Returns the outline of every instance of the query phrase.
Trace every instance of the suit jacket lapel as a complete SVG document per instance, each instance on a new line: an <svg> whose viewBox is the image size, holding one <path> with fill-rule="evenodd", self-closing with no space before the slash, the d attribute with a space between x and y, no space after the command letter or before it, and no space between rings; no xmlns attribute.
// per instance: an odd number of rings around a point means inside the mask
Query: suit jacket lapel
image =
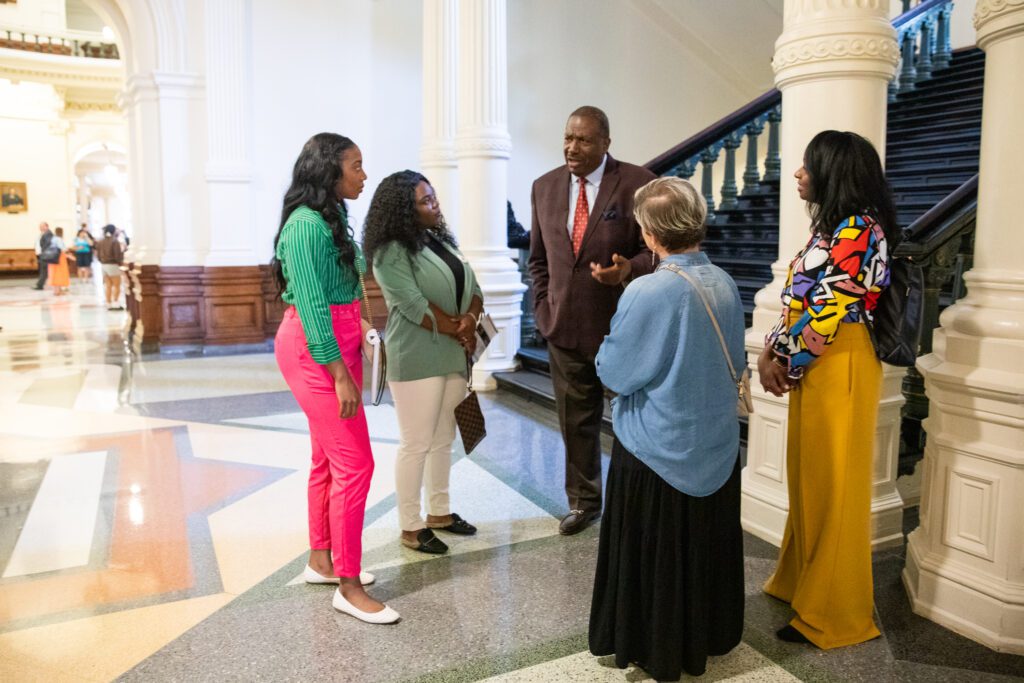
<svg viewBox="0 0 1024 683"><path fill-rule="evenodd" d="M599 190L594 202L594 206L591 212L580 248L579 254L583 253L588 242L598 223L600 222L610 200L616 191L620 178L618 171L618 164L609 154ZM599 264L605 266L610 264Z"/></svg>

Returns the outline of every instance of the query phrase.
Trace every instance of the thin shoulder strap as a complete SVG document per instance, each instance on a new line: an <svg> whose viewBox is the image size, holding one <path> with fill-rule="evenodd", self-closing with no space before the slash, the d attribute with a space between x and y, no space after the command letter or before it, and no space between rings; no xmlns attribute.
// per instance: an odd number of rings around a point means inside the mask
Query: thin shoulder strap
<svg viewBox="0 0 1024 683"><path fill-rule="evenodd" d="M375 328L374 318L365 283L364 275L366 267L360 268L358 262L358 257L354 265L357 271L361 290L368 320L371 328Z"/></svg>
<svg viewBox="0 0 1024 683"><path fill-rule="evenodd" d="M717 335L727 363L734 382L740 382L737 374L721 330L719 324L705 295L702 287L689 275L685 271L674 264L667 263L663 263L662 267L673 272L687 280L700 297L709 316Z"/></svg>

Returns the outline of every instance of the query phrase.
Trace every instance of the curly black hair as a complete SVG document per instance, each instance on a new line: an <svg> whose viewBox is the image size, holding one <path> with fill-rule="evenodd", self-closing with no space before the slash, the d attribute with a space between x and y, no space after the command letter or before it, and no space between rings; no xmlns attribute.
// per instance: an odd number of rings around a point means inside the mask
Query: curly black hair
<svg viewBox="0 0 1024 683"><path fill-rule="evenodd" d="M287 285L281 264L276 257L276 252L283 228L293 211L301 206L305 206L319 213L330 226L334 242L338 249L341 264L350 268L355 268L355 249L352 232L347 221L347 209L343 201L339 201L335 193L336 185L342 176L341 157L345 151L356 146L352 139L333 133L320 133L307 140L294 165L291 184L284 197L279 229L274 240L275 255L270 264L278 287L278 296L283 293Z"/></svg>
<svg viewBox="0 0 1024 683"><path fill-rule="evenodd" d="M425 230L418 221L415 205L415 189L421 182L430 183L426 177L414 171L405 170L391 174L379 184L372 199L364 224L363 249L368 263L372 263L373 254L394 240L402 245L411 253L418 253L423 247L430 234L445 243L457 248L457 243L442 217L438 225Z"/></svg>

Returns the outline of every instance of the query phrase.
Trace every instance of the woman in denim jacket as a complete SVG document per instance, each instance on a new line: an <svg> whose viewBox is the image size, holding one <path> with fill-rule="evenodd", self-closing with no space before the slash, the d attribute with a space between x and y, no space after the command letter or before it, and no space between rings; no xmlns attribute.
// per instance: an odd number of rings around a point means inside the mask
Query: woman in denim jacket
<svg viewBox="0 0 1024 683"><path fill-rule="evenodd" d="M694 676L704 673L707 655L724 655L740 642L743 623L744 585L740 503L739 428L736 411L737 389L715 330L696 285L708 301L721 328L734 368L745 368L743 314L737 287L731 278L698 249L705 235L706 202L690 184L678 178L658 178L636 191L634 211L648 246L662 261L655 273L635 279L626 289L595 361L601 381L618 395L613 402L614 439L601 532L589 634L591 652L599 656L614 654L620 669L635 661L657 680L678 680L682 670Z"/></svg>

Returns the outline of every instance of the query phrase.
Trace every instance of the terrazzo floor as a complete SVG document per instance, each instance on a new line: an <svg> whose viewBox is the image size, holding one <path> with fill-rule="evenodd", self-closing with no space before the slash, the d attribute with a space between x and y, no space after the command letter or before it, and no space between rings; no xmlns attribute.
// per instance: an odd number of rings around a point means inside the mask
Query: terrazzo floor
<svg viewBox="0 0 1024 683"><path fill-rule="evenodd" d="M476 537L446 537L452 552L437 558L400 547L393 489L397 428L392 405L367 408L376 462L364 531L364 567L378 576L371 591L403 614L399 625L369 626L331 609L332 586L308 586L300 579L306 556L305 484L309 446L305 420L281 379L271 354L139 356L124 345L125 314L105 311L93 288L80 287L63 299L29 289L30 281L0 281L0 632L0 681L598 681L650 681L637 667L621 670L586 651L586 632L598 528L567 538L557 535L558 518L564 511L562 450L552 412L503 392L481 394L489 435L470 458L456 444L451 482L453 509L481 528ZM989 650L911 613L900 579L903 549L878 552L874 559L877 617L883 637L862 645L827 652L775 640L774 631L789 617L789 608L759 591L774 565L777 549L752 536L745 537L747 594L744 642L727 656L711 658L703 681L1024 681L1024 659ZM916 509L906 511L907 531L916 525Z"/></svg>

